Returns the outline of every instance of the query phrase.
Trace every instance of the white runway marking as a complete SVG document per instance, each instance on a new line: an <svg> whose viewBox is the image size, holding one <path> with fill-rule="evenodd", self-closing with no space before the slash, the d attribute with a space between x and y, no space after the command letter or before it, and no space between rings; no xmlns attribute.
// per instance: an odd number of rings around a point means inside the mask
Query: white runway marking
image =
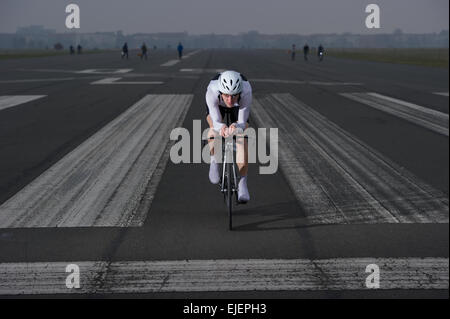
<svg viewBox="0 0 450 319"><path fill-rule="evenodd" d="M20 68L15 70L19 71L23 71L28 72L32 71L37 72L56 73L74 73L79 72L74 70L58 69L26 69Z"/></svg>
<svg viewBox="0 0 450 319"><path fill-rule="evenodd" d="M19 95L15 96L0 96L0 110L6 109L9 108L25 103L45 97L47 95Z"/></svg>
<svg viewBox="0 0 450 319"><path fill-rule="evenodd" d="M271 83L290 84L300 84L302 85L307 84L307 81L290 80L274 79L251 79L251 82L267 83Z"/></svg>
<svg viewBox="0 0 450 319"><path fill-rule="evenodd" d="M118 82L118 81L123 78L107 78L92 82L91 85L112 85L110 84L117 85L157 85L162 84L165 82L157 81L122 81Z"/></svg>
<svg viewBox="0 0 450 319"><path fill-rule="evenodd" d="M19 71L33 71L37 72L56 73L64 73L85 74L125 74L130 72L134 69L118 69L102 68L100 69L92 69L78 70L56 69L16 69Z"/></svg>
<svg viewBox="0 0 450 319"><path fill-rule="evenodd" d="M175 127L180 126L192 101L192 95L147 95L55 164L7 201L0 208L0 228L111 226L120 227L141 226L145 219L161 176L168 159L169 133Z"/></svg>
<svg viewBox="0 0 450 319"><path fill-rule="evenodd" d="M69 81L78 79L82 79L84 78L67 77L65 78L50 78L32 79L12 80L10 80L0 81L0 83L5 83L3 84L12 83L25 83L44 82L50 82Z"/></svg>
<svg viewBox="0 0 450 319"><path fill-rule="evenodd" d="M337 86L342 85L347 86L354 86L363 85L363 83L351 82L330 82L312 81L308 81L307 83L311 85L326 86Z"/></svg>
<svg viewBox="0 0 450 319"><path fill-rule="evenodd" d="M447 97L449 97L449 92L434 92L433 94L439 95Z"/></svg>
<svg viewBox="0 0 450 319"><path fill-rule="evenodd" d="M436 289L447 290L449 286L449 258L340 258L315 260L303 259L257 259L211 260L155 261L92 262L10 263L0 263L0 295L43 294L86 294L183 292L269 291L369 290L367 283L370 272L366 272L366 266L376 264L379 269L379 289ZM80 272L80 288L69 289L66 285L66 279L71 274L64 272L69 264L77 264Z"/></svg>
<svg viewBox="0 0 450 319"><path fill-rule="evenodd" d="M200 50L197 50L193 51L183 56L183 59L188 58L202 51Z"/></svg>
<svg viewBox="0 0 450 319"><path fill-rule="evenodd" d="M170 60L165 63L164 63L159 66L165 67L169 67L177 64L183 60L189 58L194 55L200 52L201 52L201 50L197 50L192 52L191 52L183 56L181 60L180 59L176 59Z"/></svg>
<svg viewBox="0 0 450 319"><path fill-rule="evenodd" d="M332 82L310 81L304 81L292 80L272 79L253 79L249 80L252 82L269 83L292 84L307 85L328 86L337 86L341 85L350 86L355 86L362 85L362 83L352 82Z"/></svg>
<svg viewBox="0 0 450 319"><path fill-rule="evenodd" d="M279 131L279 161L290 186L306 215L307 223L314 224L381 223L448 223L448 196L434 189L374 150L327 119L310 107L289 94L272 94L270 95L255 96L252 115L259 127L277 127Z"/></svg>
<svg viewBox="0 0 450 319"><path fill-rule="evenodd" d="M186 68L178 70L181 72L201 73L220 73L225 71L225 69L211 69L193 68Z"/></svg>
<svg viewBox="0 0 450 319"><path fill-rule="evenodd" d="M182 60L177 59L175 60L169 60L169 61L165 63L160 65L160 66L165 67L167 67L172 66L177 64Z"/></svg>
<svg viewBox="0 0 450 319"><path fill-rule="evenodd" d="M75 73L82 74L122 74L127 73L132 71L134 69L86 69L88 70L75 71Z"/></svg>
<svg viewBox="0 0 450 319"><path fill-rule="evenodd" d="M377 109L393 115L443 135L449 136L449 115L435 110L411 103L376 93L341 93L341 95L353 100Z"/></svg>

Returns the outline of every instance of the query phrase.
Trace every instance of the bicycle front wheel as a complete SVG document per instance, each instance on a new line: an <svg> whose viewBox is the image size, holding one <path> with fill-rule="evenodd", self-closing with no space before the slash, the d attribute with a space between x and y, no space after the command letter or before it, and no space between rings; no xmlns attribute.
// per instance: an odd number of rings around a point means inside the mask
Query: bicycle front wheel
<svg viewBox="0 0 450 319"><path fill-rule="evenodd" d="M233 188L232 169L232 165L231 163L227 163L227 205L228 209L229 225L229 230L232 230L232 208Z"/></svg>

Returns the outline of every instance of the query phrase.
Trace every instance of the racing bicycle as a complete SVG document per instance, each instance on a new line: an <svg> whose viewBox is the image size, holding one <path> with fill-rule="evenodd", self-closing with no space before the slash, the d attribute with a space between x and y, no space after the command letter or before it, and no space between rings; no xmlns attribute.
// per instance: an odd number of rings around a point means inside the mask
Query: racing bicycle
<svg viewBox="0 0 450 319"><path fill-rule="evenodd" d="M243 138L248 139L248 136L238 137L234 135L227 138L222 137L222 172L219 184L220 190L224 197L224 201L227 207L228 215L228 222L229 230L232 230L233 226L233 206L244 204L238 201L238 181L236 173L235 150L236 152L236 138ZM225 122L228 127L231 125L231 110L225 110ZM214 137L210 137L210 139L214 139Z"/></svg>

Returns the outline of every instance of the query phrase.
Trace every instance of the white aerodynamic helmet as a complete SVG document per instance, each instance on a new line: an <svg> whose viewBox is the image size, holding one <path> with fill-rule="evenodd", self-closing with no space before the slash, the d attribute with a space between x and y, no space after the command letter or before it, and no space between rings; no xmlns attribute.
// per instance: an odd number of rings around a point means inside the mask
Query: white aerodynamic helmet
<svg viewBox="0 0 450 319"><path fill-rule="evenodd" d="M224 94L234 95L242 92L242 84L243 80L240 74L240 73L233 71L224 71L224 72L220 74L218 81L219 81L219 91Z"/></svg>

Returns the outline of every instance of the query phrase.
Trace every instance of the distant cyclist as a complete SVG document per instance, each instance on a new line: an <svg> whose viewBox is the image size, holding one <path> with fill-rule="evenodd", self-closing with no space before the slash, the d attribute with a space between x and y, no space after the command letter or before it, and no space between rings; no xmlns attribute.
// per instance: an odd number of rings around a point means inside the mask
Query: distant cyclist
<svg viewBox="0 0 450 319"><path fill-rule="evenodd" d="M216 75L209 83L206 94L207 114L207 121L210 128L208 137L215 137L219 135L225 138L238 132L238 129L245 130L248 126L248 121L252 99L252 89L250 84L246 78L238 72L232 71L226 71ZM238 188L238 198L239 202L245 202L249 201L250 197L247 185L248 161L248 144L246 139L237 137L236 141L237 147L237 158L242 160L237 161L240 176ZM218 160L215 156L214 147L214 141L210 140L211 161L209 173L209 178L212 184L216 184L220 182L220 167ZM228 127L224 124L225 110L231 110L231 120L232 124Z"/></svg>
<svg viewBox="0 0 450 319"><path fill-rule="evenodd" d="M320 44L318 48L318 55L319 61L322 61L323 60L324 50L323 46Z"/></svg>

